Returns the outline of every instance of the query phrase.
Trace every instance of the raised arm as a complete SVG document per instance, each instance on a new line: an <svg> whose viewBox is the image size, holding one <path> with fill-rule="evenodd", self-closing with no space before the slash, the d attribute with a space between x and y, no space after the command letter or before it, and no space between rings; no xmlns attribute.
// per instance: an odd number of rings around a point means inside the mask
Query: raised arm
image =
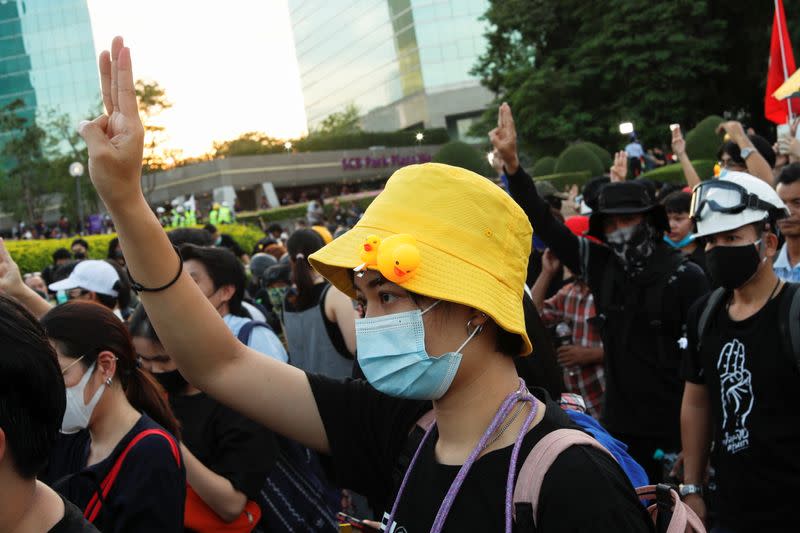
<svg viewBox="0 0 800 533"><path fill-rule="evenodd" d="M214 308L187 273L183 272L169 288L155 292L141 292L142 301L164 347L176 362L182 374L194 385L235 410L273 430L319 451L326 452L330 446L306 375L300 370L257 353L237 341ZM113 40L111 54L105 50L100 56L100 70L103 98L107 113L90 122L81 123L79 130L89 149L89 173L95 187L114 220L132 278L145 287L156 288L166 285L176 276L181 262L158 221L148 206L141 189L140 174L143 145L143 129L138 113L129 49L124 47L121 36Z"/></svg>
<svg viewBox="0 0 800 533"><path fill-rule="evenodd" d="M702 180L697 173L686 151L686 144L681 131L680 126L676 126L672 131L672 139L671 144L674 155L677 157L683 171L687 184L692 188L699 184Z"/></svg>
<svg viewBox="0 0 800 533"><path fill-rule="evenodd" d="M506 102L500 106L498 118L498 127L490 132L489 136L494 147L500 154L504 161L511 196L524 211L528 217L534 231L566 266L575 273L583 273L580 250L581 246L580 240L562 223L555 218L550 210L550 206L538 195L532 179L519 165L515 124L510 108Z"/></svg>
<svg viewBox="0 0 800 533"><path fill-rule="evenodd" d="M43 298L32 289L25 284L20 274L18 266L11 257L5 246L5 242L0 238L0 293L4 293L16 299L36 317L40 318L51 309L51 305Z"/></svg>
<svg viewBox="0 0 800 533"><path fill-rule="evenodd" d="M717 129L718 132L725 131L730 137L741 149L749 148L753 151L745 160L748 173L761 179L771 186L774 186L774 180L772 170L769 164L755 147L746 134L740 122L736 121L728 121L720 124Z"/></svg>

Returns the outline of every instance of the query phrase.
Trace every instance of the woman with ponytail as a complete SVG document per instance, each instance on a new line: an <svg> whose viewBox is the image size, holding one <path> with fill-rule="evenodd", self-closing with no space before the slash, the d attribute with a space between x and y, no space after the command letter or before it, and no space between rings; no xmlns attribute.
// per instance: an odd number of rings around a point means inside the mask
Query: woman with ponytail
<svg viewBox="0 0 800 533"><path fill-rule="evenodd" d="M310 265L307 258L325 245L322 237L315 230L301 229L292 234L287 244L291 267L293 288L286 296L284 306L284 329L289 350L289 363L303 370L336 378L352 376L355 350L355 313L352 301L349 297L328 283Z"/></svg>
<svg viewBox="0 0 800 533"><path fill-rule="evenodd" d="M67 406L61 428L62 433L43 478L83 511L85 517L105 533L127 531L182 531L186 485L186 475L178 443L179 427L162 389L149 373L142 369L127 330L111 310L92 302L73 301L53 309L41 318L41 323L56 352L66 386Z"/></svg>

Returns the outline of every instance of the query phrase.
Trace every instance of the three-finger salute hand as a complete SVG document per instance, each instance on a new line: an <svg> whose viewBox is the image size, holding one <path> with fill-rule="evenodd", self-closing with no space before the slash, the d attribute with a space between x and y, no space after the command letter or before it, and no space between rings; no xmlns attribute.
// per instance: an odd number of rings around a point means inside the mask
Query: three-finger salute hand
<svg viewBox="0 0 800 533"><path fill-rule="evenodd" d="M519 166L517 151L517 135L514 121L510 106L504 102L500 107L498 113L498 126L489 133L490 140L504 162L506 170L511 174L515 174Z"/></svg>
<svg viewBox="0 0 800 533"><path fill-rule="evenodd" d="M685 154L686 148L685 139L684 139L679 125L672 130L672 136L671 145L674 155L680 157Z"/></svg>
<svg viewBox="0 0 800 533"><path fill-rule="evenodd" d="M620 182L625 181L628 171L628 162L627 153L624 151L619 151L615 153L614 159L614 163L610 169L610 178L612 182Z"/></svg>
<svg viewBox="0 0 800 533"><path fill-rule="evenodd" d="M105 51L100 54L99 65L103 98L106 113L92 121L81 122L79 132L87 144L89 155L89 175L102 200L110 210L125 204L141 193L140 179L144 137L144 130L139 116L131 63L130 49L123 46L123 38L114 37L111 52Z"/></svg>

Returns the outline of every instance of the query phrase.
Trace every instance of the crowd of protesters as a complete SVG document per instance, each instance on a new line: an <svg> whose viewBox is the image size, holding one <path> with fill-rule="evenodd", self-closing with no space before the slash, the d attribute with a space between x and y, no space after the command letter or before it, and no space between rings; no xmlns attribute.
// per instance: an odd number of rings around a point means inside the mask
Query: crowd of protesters
<svg viewBox="0 0 800 533"><path fill-rule="evenodd" d="M129 50L118 37L99 60L106 115L80 126L92 160L90 176L118 231L105 260L88 260L89 243L78 238L41 273L22 273L0 243L0 511L0 531L337 531L341 526L388 531L705 531L793 531L793 495L800 486L800 420L791 401L800 381L800 151L782 151L737 122L725 122L717 176L698 176L687 154L679 126L672 128L672 151L686 178L685 187L627 178L647 154L636 141L615 155L613 167L568 195L531 179L520 164L513 115L507 103L499 107L498 126L490 133L498 182L459 168L434 163L398 169L364 214L335 204L328 218L316 199L293 228L264 224L264 238L248 251L223 231L230 215L222 204L204 229L168 223L145 203L139 179L143 132L137 109Z"/></svg>

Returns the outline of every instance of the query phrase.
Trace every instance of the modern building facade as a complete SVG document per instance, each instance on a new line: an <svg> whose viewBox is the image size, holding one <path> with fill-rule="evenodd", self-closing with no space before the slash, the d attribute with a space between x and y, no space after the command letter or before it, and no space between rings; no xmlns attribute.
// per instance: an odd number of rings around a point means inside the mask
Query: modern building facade
<svg viewBox="0 0 800 533"><path fill-rule="evenodd" d="M362 115L362 125L366 130L385 131L426 127L446 127L454 138L464 139L471 123L492 101L493 96L470 72L485 49L486 23L479 19L489 7L489 0L352 0L332 2L328 0L289 0L290 13L309 129L313 130L327 115L344 110L350 104L356 105Z"/></svg>
<svg viewBox="0 0 800 533"><path fill-rule="evenodd" d="M76 125L80 120L98 113L101 99L90 18L86 0L0 0L0 108L20 98L24 104L20 115L30 119L46 120L54 114L67 114Z"/></svg>

